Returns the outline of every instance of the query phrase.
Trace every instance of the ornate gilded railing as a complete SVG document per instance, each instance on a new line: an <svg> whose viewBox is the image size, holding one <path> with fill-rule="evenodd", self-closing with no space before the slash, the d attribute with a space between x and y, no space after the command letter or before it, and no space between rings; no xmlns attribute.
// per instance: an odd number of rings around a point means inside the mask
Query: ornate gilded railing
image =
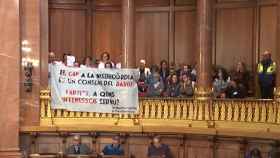
<svg viewBox="0 0 280 158"><path fill-rule="evenodd" d="M279 124L280 124L280 108L279 103L275 102L272 100L215 100L213 104L214 112L213 111L215 121L222 121L239 122L258 123Z"/></svg>
<svg viewBox="0 0 280 158"><path fill-rule="evenodd" d="M140 99L140 107L139 114L135 115L121 114L113 114L86 112L79 112L67 111L63 109L51 109L50 102L50 92L46 90L41 92L41 127L48 127L54 130L65 131L63 130L84 131L117 131L140 132L161 132L184 133L212 134L244 136L249 136L265 138L276 138L280 137L280 103L273 100L257 100L253 99L227 100L209 100L203 101L194 99L178 98L146 98Z"/></svg>

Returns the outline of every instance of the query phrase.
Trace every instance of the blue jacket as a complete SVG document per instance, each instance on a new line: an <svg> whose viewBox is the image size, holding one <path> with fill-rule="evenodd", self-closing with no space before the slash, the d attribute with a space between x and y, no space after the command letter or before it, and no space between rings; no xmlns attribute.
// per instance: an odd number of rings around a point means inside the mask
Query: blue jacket
<svg viewBox="0 0 280 158"><path fill-rule="evenodd" d="M124 151L122 147L121 146L121 145L114 146L113 144L109 144L111 145L106 145L103 150L104 151L102 151L104 155L115 155L119 156L124 155Z"/></svg>

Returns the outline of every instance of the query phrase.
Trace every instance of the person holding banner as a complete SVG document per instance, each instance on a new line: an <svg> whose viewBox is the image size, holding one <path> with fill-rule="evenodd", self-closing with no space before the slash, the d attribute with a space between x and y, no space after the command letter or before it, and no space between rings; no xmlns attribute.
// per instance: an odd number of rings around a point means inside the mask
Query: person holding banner
<svg viewBox="0 0 280 158"><path fill-rule="evenodd" d="M77 67L78 63L76 60L76 57L72 55L70 54L72 53L64 53L63 56L63 61L61 63L66 66L73 67L75 67L75 64Z"/></svg>
<svg viewBox="0 0 280 158"><path fill-rule="evenodd" d="M70 56L71 54L64 53L63 56L62 62L66 67L67 65L67 56Z"/></svg>
<svg viewBox="0 0 280 158"><path fill-rule="evenodd" d="M58 61L56 60L56 56L54 52L49 52L48 57L48 83L50 87L51 83L51 71L52 67L54 64L58 65L60 65L58 64L63 65L63 62L62 61Z"/></svg>
<svg viewBox="0 0 280 158"><path fill-rule="evenodd" d="M70 111L98 112L103 113L136 113L139 108L138 95L138 91L137 82L139 78L139 71L136 69L114 69L114 71L107 69L96 69L82 68L68 67L61 65L53 65L51 73L52 78L51 81L51 108L56 109L66 109Z"/></svg>
<svg viewBox="0 0 280 158"><path fill-rule="evenodd" d="M51 71L52 65L55 61L55 53L53 52L49 52L48 59L48 83L50 86L51 82Z"/></svg>
<svg viewBox="0 0 280 158"><path fill-rule="evenodd" d="M48 63L51 64L55 62L55 53L53 52L49 52L48 59Z"/></svg>
<svg viewBox="0 0 280 158"><path fill-rule="evenodd" d="M112 62L106 62L105 65L105 67L103 68L108 69L112 69L113 67Z"/></svg>
<svg viewBox="0 0 280 158"><path fill-rule="evenodd" d="M77 61L75 61L73 66L77 68L81 67L80 66L80 63Z"/></svg>
<svg viewBox="0 0 280 158"><path fill-rule="evenodd" d="M92 57L88 56L84 58L83 64L80 65L81 68L94 68L95 67L93 63Z"/></svg>
<svg viewBox="0 0 280 158"><path fill-rule="evenodd" d="M110 60L110 54L107 52L103 52L101 55L101 59L98 65L98 68L105 68L105 64L108 62L109 62L113 65L111 66L114 67L114 63Z"/></svg>

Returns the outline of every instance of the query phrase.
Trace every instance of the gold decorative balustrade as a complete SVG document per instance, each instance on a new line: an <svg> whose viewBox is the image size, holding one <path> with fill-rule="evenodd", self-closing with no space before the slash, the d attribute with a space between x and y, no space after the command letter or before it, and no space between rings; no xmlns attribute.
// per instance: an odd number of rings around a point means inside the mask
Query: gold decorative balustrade
<svg viewBox="0 0 280 158"><path fill-rule="evenodd" d="M140 99L140 107L139 114L135 115L123 114L113 114L86 112L79 112L67 111L63 109L51 109L50 104L50 92L46 90L41 92L41 113L40 126L51 130L62 131L97 131L140 132L156 132L179 133L186 133L203 134L237 136L245 136L267 138L280 138L280 103L273 100L257 100L253 99L227 100L209 100L203 101L194 99L178 98L146 98Z"/></svg>

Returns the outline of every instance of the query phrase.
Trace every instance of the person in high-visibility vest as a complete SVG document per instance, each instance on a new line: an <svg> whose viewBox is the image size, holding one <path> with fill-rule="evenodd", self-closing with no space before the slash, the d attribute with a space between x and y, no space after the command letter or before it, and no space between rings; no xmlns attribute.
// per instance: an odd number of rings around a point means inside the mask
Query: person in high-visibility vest
<svg viewBox="0 0 280 158"><path fill-rule="evenodd" d="M275 76L276 68L276 63L272 61L271 57L271 53L269 51L265 51L262 56L262 59L258 65L257 72L258 70L259 83L261 94L261 98L265 99L269 99L273 98L273 90L275 86L275 80L276 74Z"/></svg>

